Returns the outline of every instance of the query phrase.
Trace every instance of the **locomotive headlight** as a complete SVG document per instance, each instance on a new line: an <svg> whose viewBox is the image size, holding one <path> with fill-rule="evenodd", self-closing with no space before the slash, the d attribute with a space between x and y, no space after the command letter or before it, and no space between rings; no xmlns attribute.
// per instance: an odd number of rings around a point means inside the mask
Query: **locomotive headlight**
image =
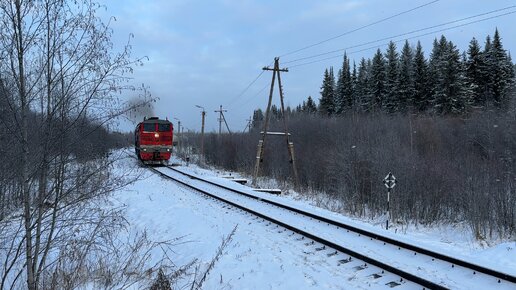
<svg viewBox="0 0 516 290"><path fill-rule="evenodd" d="M154 136L155 138L159 138L159 133L155 133Z"/></svg>

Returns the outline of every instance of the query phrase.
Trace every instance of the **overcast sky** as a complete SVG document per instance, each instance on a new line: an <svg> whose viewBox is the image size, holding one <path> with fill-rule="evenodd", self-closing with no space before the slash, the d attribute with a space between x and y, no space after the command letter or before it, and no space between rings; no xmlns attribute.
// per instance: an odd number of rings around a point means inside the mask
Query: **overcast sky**
<svg viewBox="0 0 516 290"><path fill-rule="evenodd" d="M433 39L443 34L457 45L461 51L466 49L472 37L476 37L483 44L486 36L493 33L497 26L500 31L504 48L511 52L516 51L516 13L440 32L430 33L434 31L516 11L516 7L436 28L400 37L393 36L516 5L516 1L502 0L483 1L461 0L391 0L387 1L373 0L337 1L290 0L286 1L260 0L135 0L113 1L103 0L107 8L106 15L115 16L117 20L113 25L115 43L125 43L130 33L134 34L133 44L133 57L146 56L150 59L142 67L138 67L133 76L135 84L146 84L154 96L160 99L155 105L155 114L160 117L178 118L186 128L199 131L201 120L200 110L195 105L203 106L207 110L206 131L218 130L217 115L214 111L221 105L228 110L226 118L232 131L242 131L254 109L266 107L272 72L265 72L244 94L240 94L276 56L282 56L279 63L291 69L282 75L286 104L295 107L310 95L318 101L323 72L327 67L334 66L337 70L342 64L341 52L302 61L286 63L296 59L339 49L343 49L384 38L399 40L398 49L403 45L404 39L424 34L431 34L408 39L413 44L420 40L428 58ZM350 58L358 63L361 57L371 58L378 47L385 51L387 40L347 50ZM430 2L435 2L415 10L299 52L283 56L287 53L345 33ZM328 57L337 56L331 59L296 67L296 65ZM124 124L120 129L129 130L133 125ZM274 100L279 105L279 97L276 89Z"/></svg>

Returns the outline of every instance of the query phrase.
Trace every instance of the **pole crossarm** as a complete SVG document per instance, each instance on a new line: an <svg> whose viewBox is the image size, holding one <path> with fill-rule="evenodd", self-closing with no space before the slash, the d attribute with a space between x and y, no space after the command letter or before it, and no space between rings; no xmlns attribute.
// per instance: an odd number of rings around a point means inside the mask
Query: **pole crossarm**
<svg viewBox="0 0 516 290"><path fill-rule="evenodd" d="M269 71L287 72L289 71L288 68L276 69L275 68L263 67L262 70Z"/></svg>

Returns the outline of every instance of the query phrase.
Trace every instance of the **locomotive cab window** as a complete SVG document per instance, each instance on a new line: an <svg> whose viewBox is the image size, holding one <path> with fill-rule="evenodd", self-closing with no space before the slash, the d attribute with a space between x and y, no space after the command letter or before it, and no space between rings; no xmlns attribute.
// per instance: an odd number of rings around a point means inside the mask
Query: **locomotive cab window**
<svg viewBox="0 0 516 290"><path fill-rule="evenodd" d="M170 124L158 124L158 131L161 132L169 132L171 129Z"/></svg>
<svg viewBox="0 0 516 290"><path fill-rule="evenodd" d="M155 131L155 123L144 123L143 126L143 131L146 132L151 132Z"/></svg>

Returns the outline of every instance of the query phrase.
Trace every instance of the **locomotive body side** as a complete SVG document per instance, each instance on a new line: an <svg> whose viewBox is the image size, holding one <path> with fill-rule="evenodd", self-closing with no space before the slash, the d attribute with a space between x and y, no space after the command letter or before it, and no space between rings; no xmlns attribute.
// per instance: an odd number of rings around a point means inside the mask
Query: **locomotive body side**
<svg viewBox="0 0 516 290"><path fill-rule="evenodd" d="M168 161L171 156L173 145L173 125L170 121L158 119L157 117L150 117L152 118L145 119L136 126L135 133L135 152L138 158L145 164L160 164Z"/></svg>

